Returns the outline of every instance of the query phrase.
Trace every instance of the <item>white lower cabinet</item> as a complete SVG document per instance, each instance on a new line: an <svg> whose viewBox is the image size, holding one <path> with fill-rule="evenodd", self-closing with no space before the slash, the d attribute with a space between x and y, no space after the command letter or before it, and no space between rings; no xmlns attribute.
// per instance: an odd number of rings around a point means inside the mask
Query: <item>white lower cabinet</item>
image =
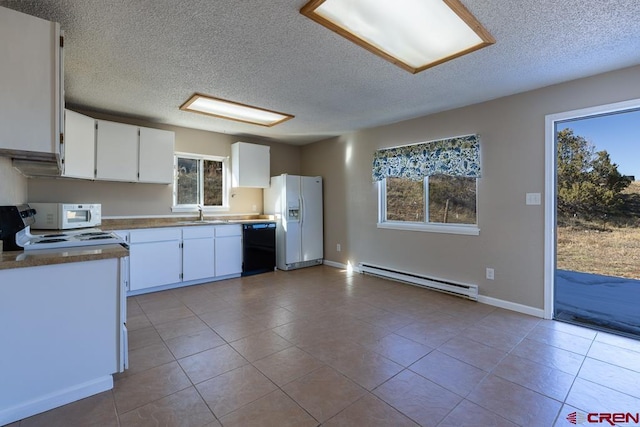
<svg viewBox="0 0 640 427"><path fill-rule="evenodd" d="M242 227L239 223L219 226L205 226L175 227L119 231L115 232L124 237L128 236L128 242L130 246L129 267L129 291L138 294L156 290L160 287L175 287L192 284L202 281L220 279L239 276L242 271Z"/></svg>
<svg viewBox="0 0 640 427"><path fill-rule="evenodd" d="M230 225L226 226L216 227L215 250L216 254L215 261L216 276L223 276L235 274L240 274L242 271L242 225Z"/></svg>
<svg viewBox="0 0 640 427"><path fill-rule="evenodd" d="M216 275L215 264L215 258L216 254L215 247L215 228L212 226L200 226L198 227L191 227L183 229L183 281L189 281L213 277Z"/></svg>
<svg viewBox="0 0 640 427"><path fill-rule="evenodd" d="M174 283L181 281L182 265L181 232L180 228L131 230L129 235L130 245L130 263L129 267L130 277L130 292Z"/></svg>

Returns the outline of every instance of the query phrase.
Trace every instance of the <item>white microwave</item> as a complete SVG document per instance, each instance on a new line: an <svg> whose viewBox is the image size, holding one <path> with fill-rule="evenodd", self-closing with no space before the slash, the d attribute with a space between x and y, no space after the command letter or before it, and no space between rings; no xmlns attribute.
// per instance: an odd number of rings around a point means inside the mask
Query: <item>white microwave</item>
<svg viewBox="0 0 640 427"><path fill-rule="evenodd" d="M31 225L31 229L54 229L58 230L84 228L99 226L101 223L101 204L78 204L56 203L29 203L30 207L35 210L35 223Z"/></svg>

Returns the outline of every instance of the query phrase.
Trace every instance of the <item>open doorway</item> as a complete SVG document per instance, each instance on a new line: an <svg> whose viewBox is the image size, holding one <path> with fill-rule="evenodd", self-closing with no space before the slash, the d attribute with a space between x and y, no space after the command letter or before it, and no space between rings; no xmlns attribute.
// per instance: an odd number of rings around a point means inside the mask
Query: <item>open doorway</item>
<svg viewBox="0 0 640 427"><path fill-rule="evenodd" d="M547 117L547 173L546 254L545 313L547 317L626 335L640 337L640 220L640 123L640 101L575 111Z"/></svg>

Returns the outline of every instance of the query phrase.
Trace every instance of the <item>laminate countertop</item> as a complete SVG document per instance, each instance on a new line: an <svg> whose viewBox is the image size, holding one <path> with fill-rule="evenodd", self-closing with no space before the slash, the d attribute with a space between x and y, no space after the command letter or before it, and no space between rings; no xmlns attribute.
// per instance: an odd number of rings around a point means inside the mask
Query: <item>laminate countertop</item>
<svg viewBox="0 0 640 427"><path fill-rule="evenodd" d="M91 246L68 248L48 249L44 249L33 251L4 251L0 253L0 270L6 269L23 268L58 264L89 261L113 258L120 258L128 256L130 252L125 247L115 244L109 245Z"/></svg>
<svg viewBox="0 0 640 427"><path fill-rule="evenodd" d="M121 219L103 219L99 228L106 231L121 230L128 230L150 228L196 226L217 225L244 224L265 223L274 223L277 221L271 216L264 215L257 217L253 216L249 217L215 218L205 218L204 221L200 221L195 218L191 217L159 218L143 218Z"/></svg>

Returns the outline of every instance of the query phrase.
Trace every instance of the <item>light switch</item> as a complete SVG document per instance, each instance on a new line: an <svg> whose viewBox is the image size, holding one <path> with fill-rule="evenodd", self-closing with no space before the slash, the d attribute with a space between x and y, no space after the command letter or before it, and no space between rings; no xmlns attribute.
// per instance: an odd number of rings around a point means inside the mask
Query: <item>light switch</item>
<svg viewBox="0 0 640 427"><path fill-rule="evenodd" d="M526 193L526 205L541 205L541 194L539 193Z"/></svg>

